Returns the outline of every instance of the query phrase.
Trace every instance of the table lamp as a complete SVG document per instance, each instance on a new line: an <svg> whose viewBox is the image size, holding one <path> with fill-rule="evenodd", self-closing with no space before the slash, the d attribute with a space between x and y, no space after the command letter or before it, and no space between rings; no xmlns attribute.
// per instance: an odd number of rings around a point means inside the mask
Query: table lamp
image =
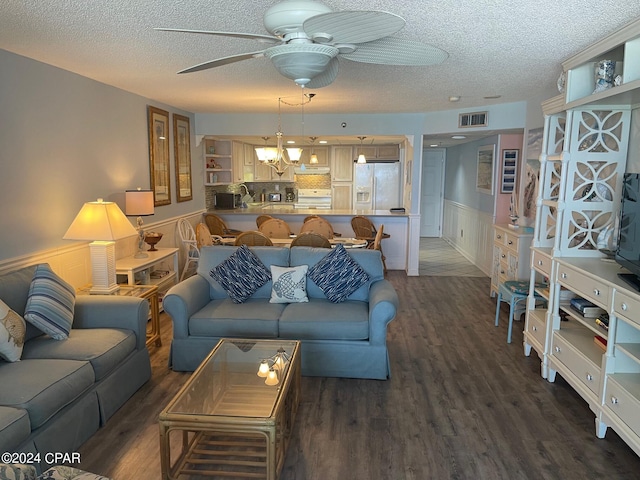
<svg viewBox="0 0 640 480"><path fill-rule="evenodd" d="M92 270L92 286L90 290L90 294L110 294L118 290L118 286L116 282L115 263L115 240L131 236L137 233L127 218L115 202L106 202L99 198L97 201L85 203L62 239L79 240L90 240L90 250Z"/></svg>
<svg viewBox="0 0 640 480"><path fill-rule="evenodd" d="M137 216L138 247L138 251L133 258L145 258L149 256L144 252L145 234L143 227L143 221L141 216L154 215L154 195L152 190L143 190L139 188L136 190L125 190L125 211L128 216Z"/></svg>

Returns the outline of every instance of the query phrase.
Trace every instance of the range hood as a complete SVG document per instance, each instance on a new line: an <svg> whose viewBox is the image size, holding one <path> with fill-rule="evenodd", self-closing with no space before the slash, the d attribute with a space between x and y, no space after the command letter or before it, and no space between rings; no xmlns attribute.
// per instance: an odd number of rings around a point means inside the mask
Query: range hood
<svg viewBox="0 0 640 480"><path fill-rule="evenodd" d="M305 165L304 168L300 167L294 167L294 173L297 175L322 175L330 173L330 168L321 166L309 166Z"/></svg>

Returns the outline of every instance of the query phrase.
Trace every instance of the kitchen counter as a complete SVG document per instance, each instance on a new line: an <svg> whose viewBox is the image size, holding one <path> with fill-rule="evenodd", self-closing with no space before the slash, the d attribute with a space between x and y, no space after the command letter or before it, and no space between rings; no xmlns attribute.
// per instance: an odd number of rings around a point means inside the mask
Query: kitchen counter
<svg viewBox="0 0 640 480"><path fill-rule="evenodd" d="M320 215L330 221L335 232L341 233L343 237L355 237L350 221L353 216L362 215L370 218L376 227L384 224L384 232L389 234L390 238L384 239L383 248L385 253L387 268L393 270L407 270L409 218L408 213L392 213L387 210L346 210L315 208L294 208L293 203L283 203L250 204L247 208L225 209L213 209L206 211L220 216L230 228L242 230L257 230L256 220L257 216L267 214L286 221L294 233L298 233L306 216L311 215Z"/></svg>
<svg viewBox="0 0 640 480"><path fill-rule="evenodd" d="M360 215L381 217L388 216L400 217L408 215L405 213L393 213L388 210L366 210L344 209L306 208L295 208L293 203L274 202L270 203L251 204L246 208L224 209L210 209L207 213L214 213L219 215L234 214L259 215L263 214L274 215L302 215L341 216L347 215L352 216Z"/></svg>

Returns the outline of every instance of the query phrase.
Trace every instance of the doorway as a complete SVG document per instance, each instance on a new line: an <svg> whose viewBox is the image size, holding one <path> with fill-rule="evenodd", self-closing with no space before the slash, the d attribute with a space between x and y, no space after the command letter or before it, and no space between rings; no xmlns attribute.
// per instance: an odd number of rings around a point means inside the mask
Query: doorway
<svg viewBox="0 0 640 480"><path fill-rule="evenodd" d="M440 237L442 233L443 207L444 174L445 158L446 149L429 149L423 151L422 174L421 182L420 231L420 237Z"/></svg>

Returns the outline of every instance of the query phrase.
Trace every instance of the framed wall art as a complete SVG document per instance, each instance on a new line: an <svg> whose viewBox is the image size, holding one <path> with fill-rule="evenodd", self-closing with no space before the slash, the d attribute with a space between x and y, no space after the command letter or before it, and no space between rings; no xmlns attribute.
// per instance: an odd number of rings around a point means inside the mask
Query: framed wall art
<svg viewBox="0 0 640 480"><path fill-rule="evenodd" d="M191 163L190 140L190 122L189 118L178 114L173 114L173 128L174 148L175 170L176 194L177 202L182 202L192 200L192 180Z"/></svg>
<svg viewBox="0 0 640 480"><path fill-rule="evenodd" d="M150 180L151 188L154 193L154 206L159 206L171 204L170 183L169 122L169 113L165 111L152 106L148 106L149 151L150 151Z"/></svg>
<svg viewBox="0 0 640 480"><path fill-rule="evenodd" d="M518 179L518 165L519 149L504 149L502 152L502 166L500 188L500 193L511 193L516 191L516 186Z"/></svg>
<svg viewBox="0 0 640 480"><path fill-rule="evenodd" d="M486 145L478 148L477 163L477 171L476 188L478 192L489 194L493 194L494 163L495 161L495 145Z"/></svg>

